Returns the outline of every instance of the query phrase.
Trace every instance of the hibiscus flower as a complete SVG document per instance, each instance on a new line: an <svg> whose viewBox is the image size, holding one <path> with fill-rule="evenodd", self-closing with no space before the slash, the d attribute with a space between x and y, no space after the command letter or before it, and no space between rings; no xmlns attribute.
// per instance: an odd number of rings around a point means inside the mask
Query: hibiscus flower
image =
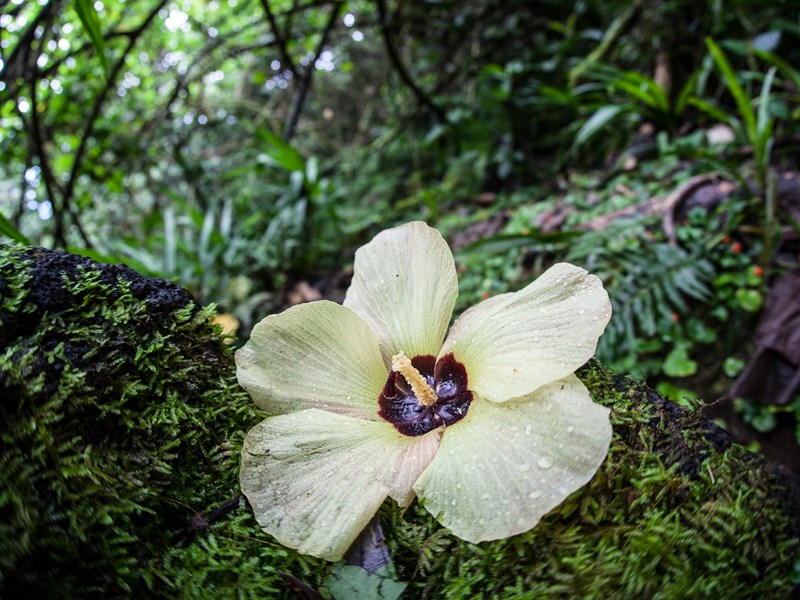
<svg viewBox="0 0 800 600"><path fill-rule="evenodd" d="M243 446L240 483L261 527L287 547L328 560L339 560L388 496L405 508L418 496L423 506L456 536L474 543L508 537L532 529L544 515L589 481L604 460L612 437L608 409L595 403L573 372L591 357L611 314L610 301L598 278L571 264L558 263L521 291L494 296L465 311L447 333L458 289L453 255L440 234L420 221L384 231L356 252L353 281L343 305L323 300L295 306L256 325L247 344L236 353L238 381L270 416L249 431Z"/></svg>

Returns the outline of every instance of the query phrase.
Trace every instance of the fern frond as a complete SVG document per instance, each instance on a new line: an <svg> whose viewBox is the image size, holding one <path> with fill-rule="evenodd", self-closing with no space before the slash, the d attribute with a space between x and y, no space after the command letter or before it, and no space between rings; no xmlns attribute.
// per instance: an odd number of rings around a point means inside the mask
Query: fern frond
<svg viewBox="0 0 800 600"><path fill-rule="evenodd" d="M626 354L636 353L636 339L656 336L659 320L672 319L674 314L686 312L689 299L705 303L713 299L709 285L715 274L715 266L696 252L688 252L682 248L664 243L630 240L613 249L589 243L576 244L568 256L568 260L585 265L602 279L611 299L613 310L612 319L598 346L598 355L601 360L612 360ZM587 239L595 234L587 234Z"/></svg>

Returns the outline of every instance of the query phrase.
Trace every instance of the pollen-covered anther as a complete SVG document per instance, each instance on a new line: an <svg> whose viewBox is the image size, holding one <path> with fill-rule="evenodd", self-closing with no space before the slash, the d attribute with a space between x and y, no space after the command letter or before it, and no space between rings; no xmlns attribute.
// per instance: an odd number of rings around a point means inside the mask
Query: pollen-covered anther
<svg viewBox="0 0 800 600"><path fill-rule="evenodd" d="M392 357L392 371L400 373L406 380L411 387L414 394L421 405L428 406L433 406L437 401L437 395L427 382L426 378L412 365L411 359L408 358L403 351L401 351Z"/></svg>

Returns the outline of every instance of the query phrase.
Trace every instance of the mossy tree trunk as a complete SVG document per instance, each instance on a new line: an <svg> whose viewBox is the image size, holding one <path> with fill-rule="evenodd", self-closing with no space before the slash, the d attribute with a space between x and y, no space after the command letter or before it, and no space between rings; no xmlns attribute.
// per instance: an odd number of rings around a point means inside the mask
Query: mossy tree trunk
<svg viewBox="0 0 800 600"><path fill-rule="evenodd" d="M187 292L166 281L144 278L126 267L102 265L73 254L0 245L0 546L0 596L9 598L76 597L293 597L282 573L318 589L331 565L281 547L261 531L238 492L238 454L245 432L263 417L236 383L232 354L211 322L212 312L199 307ZM591 362L578 373L598 401L610 407L615 434L608 458L591 483L577 492L528 533L502 541L472 545L454 538L416 504L402 514L388 501L380 511L381 523L400 579L410 582L404 597L480 597L503 598L578 597L782 597L798 578L798 494L787 473L733 443L727 434L697 414L666 401L652 391Z"/></svg>

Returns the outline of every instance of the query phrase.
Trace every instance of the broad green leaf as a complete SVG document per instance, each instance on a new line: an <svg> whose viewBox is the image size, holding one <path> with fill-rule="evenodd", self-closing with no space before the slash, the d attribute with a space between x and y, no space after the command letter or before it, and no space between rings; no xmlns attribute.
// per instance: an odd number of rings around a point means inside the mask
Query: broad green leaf
<svg viewBox="0 0 800 600"><path fill-rule="evenodd" d="M267 146L264 150L271 162L289 172L304 171L306 161L295 148L283 140L267 129L259 129L255 134L261 141L266 142Z"/></svg>
<svg viewBox="0 0 800 600"><path fill-rule="evenodd" d="M687 99L687 104L694 106L718 121L727 124L738 130L740 122L737 119L720 108L716 106L707 100L694 96Z"/></svg>
<svg viewBox="0 0 800 600"><path fill-rule="evenodd" d="M584 124L578 132L575 139L574 147L578 147L582 145L586 142L618 116L629 108L625 105L607 105L598 109Z"/></svg>
<svg viewBox="0 0 800 600"><path fill-rule="evenodd" d="M689 357L688 351L685 346L677 346L666 356L662 368L665 375L672 377L684 377L692 375L697 372L697 363Z"/></svg>
<svg viewBox="0 0 800 600"><path fill-rule="evenodd" d="M109 69L109 65L105 53L105 41L101 31L100 21L96 11L92 0L75 0L75 9L82 24L87 34L99 57L104 69L107 75Z"/></svg>
<svg viewBox="0 0 800 600"><path fill-rule="evenodd" d="M736 74L727 58L719 46L710 38L706 38L706 44L718 68L722 75L723 81L731 94L734 98L744 123L746 132L749 140L752 144L756 144L757 138L756 118L751 100L740 85Z"/></svg>
<svg viewBox="0 0 800 600"><path fill-rule="evenodd" d="M744 288L739 288L735 294L736 300L743 309L749 312L757 312L762 308L763 300L761 293L757 290Z"/></svg>
<svg viewBox="0 0 800 600"><path fill-rule="evenodd" d="M656 387L657 391L663 396L675 403L694 410L698 404L698 398L696 393L688 389L677 386L667 381L662 381Z"/></svg>
<svg viewBox="0 0 800 600"><path fill-rule="evenodd" d="M4 236L23 244L27 245L31 245L31 242L0 212L0 236Z"/></svg>
<svg viewBox="0 0 800 600"><path fill-rule="evenodd" d="M794 68L781 58L767 51L756 48L753 49L754 54L760 58L768 62L778 68L781 73L790 80L796 87L800 88L800 72Z"/></svg>
<svg viewBox="0 0 800 600"><path fill-rule="evenodd" d="M723 364L723 371L726 376L733 378L735 377L744 369L745 363L741 358L731 356L726 358Z"/></svg>
<svg viewBox="0 0 800 600"><path fill-rule="evenodd" d="M772 66L766 74L759 99L759 104L757 118L757 142L762 160L766 162L768 158L766 151L772 128L772 122L769 111L769 103L771 87L776 73L776 67Z"/></svg>
<svg viewBox="0 0 800 600"><path fill-rule="evenodd" d="M349 600L353 599L366 600L397 600L402 594L408 583L397 581L385 575L377 573L370 573L360 566L343 564L335 567L325 582L325 586L335 600Z"/></svg>

